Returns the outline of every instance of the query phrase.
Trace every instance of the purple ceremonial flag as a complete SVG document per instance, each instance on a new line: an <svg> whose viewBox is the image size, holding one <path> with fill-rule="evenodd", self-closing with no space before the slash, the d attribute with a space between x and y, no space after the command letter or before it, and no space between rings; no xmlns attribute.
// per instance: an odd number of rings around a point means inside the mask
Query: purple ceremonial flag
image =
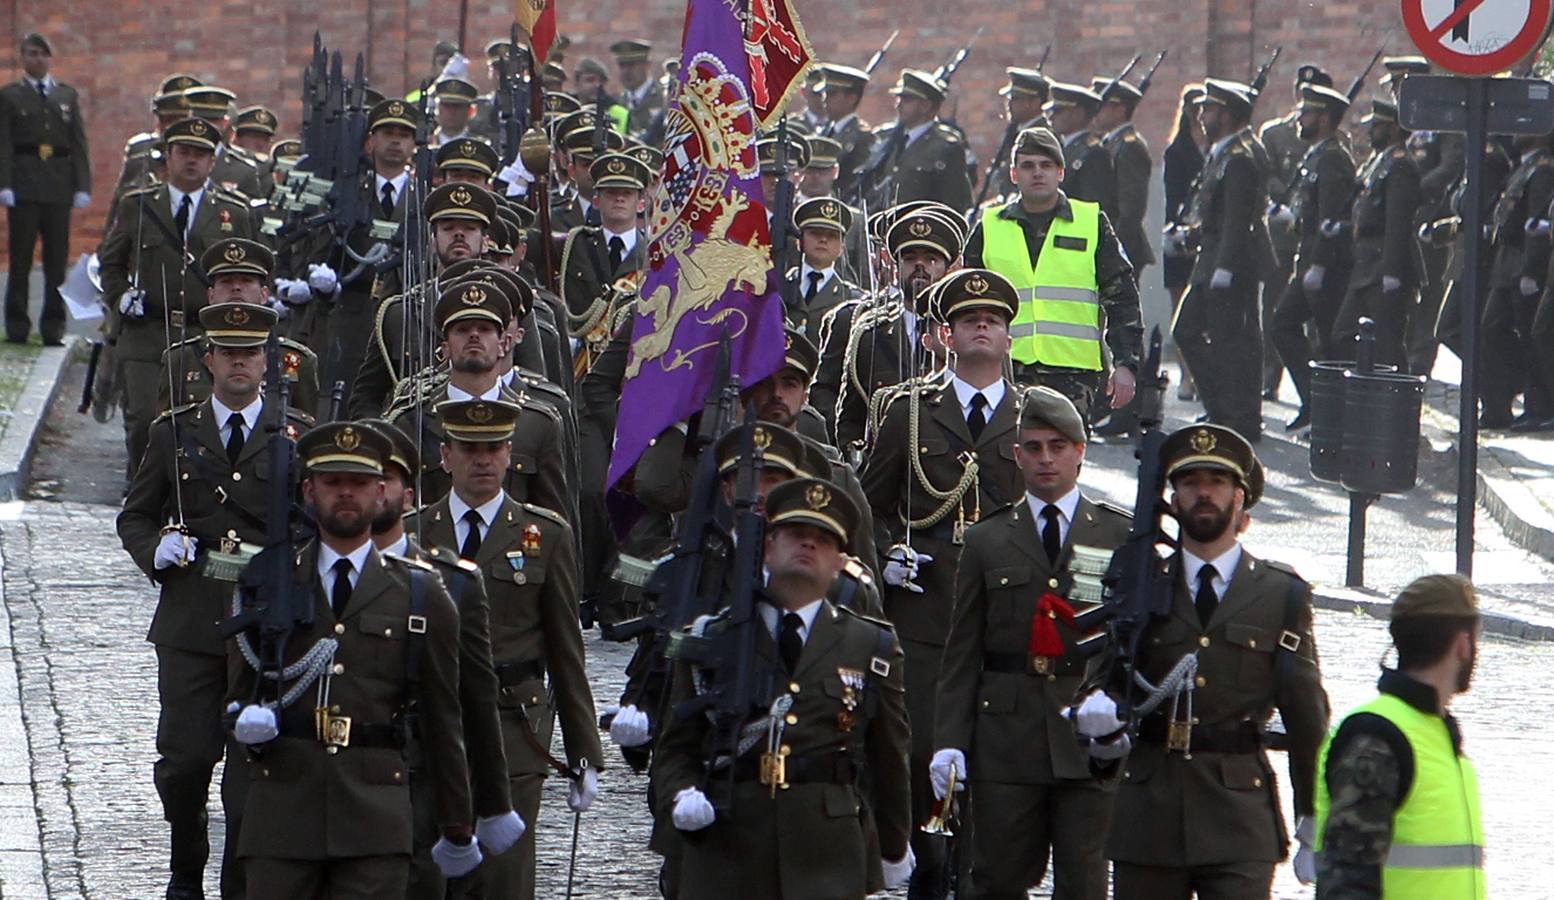
<svg viewBox="0 0 1554 900"><path fill-rule="evenodd" d="M730 371L748 386L776 372L784 358L783 311L769 250L770 238L755 146L760 126L751 101L750 64L742 23L729 4L720 0L688 0L677 98L668 114L661 192L650 216L648 264L633 323L633 340L622 391L607 486L614 486L658 434L700 410L714 378L720 337L727 331L731 345Z"/></svg>

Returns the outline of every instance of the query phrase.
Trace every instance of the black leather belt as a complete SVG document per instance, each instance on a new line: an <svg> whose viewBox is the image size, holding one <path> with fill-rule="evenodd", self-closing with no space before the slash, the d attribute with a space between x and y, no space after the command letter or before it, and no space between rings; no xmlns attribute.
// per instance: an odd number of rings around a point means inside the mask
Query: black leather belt
<svg viewBox="0 0 1554 900"><path fill-rule="evenodd" d="M1193 725L1190 730L1190 748L1192 752L1238 754L1257 753L1263 746L1261 729L1247 719L1240 722L1210 725ZM1141 742L1159 745L1168 745L1168 733L1170 724L1165 716L1156 715L1148 718L1140 725L1139 736Z"/></svg>
<svg viewBox="0 0 1554 900"><path fill-rule="evenodd" d="M373 748L402 749L405 745L406 734L403 727L392 724L367 724L353 727L350 736L350 746Z"/></svg>
<svg viewBox="0 0 1554 900"><path fill-rule="evenodd" d="M1064 657L1053 658L1031 654L1009 653L988 653L984 655L983 670L987 672L1015 674L1026 674L1038 676L1061 676L1078 675L1084 672L1083 662Z"/></svg>
<svg viewBox="0 0 1554 900"><path fill-rule="evenodd" d="M70 156L70 149L64 146L49 144L15 144L13 148L13 154L39 157L44 159L66 157Z"/></svg>
<svg viewBox="0 0 1554 900"><path fill-rule="evenodd" d="M842 753L828 752L823 754L806 756L789 756L785 764L784 781L789 784L854 784L858 777L858 768L851 756ZM736 781L755 781L760 779L760 754L743 756L736 763L734 769Z"/></svg>
<svg viewBox="0 0 1554 900"><path fill-rule="evenodd" d="M501 687L511 687L526 681L543 678L545 673L543 664L537 661L520 661L522 662L504 663L498 664L494 667Z"/></svg>

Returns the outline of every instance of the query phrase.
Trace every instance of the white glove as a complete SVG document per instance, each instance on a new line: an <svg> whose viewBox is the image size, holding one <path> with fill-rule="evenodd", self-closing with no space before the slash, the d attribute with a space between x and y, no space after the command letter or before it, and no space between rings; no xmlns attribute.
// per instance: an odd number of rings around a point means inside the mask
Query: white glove
<svg viewBox="0 0 1554 900"><path fill-rule="evenodd" d="M576 813L586 812L598 794L598 778L596 769L584 766L580 777L573 779L569 788L567 803L569 809Z"/></svg>
<svg viewBox="0 0 1554 900"><path fill-rule="evenodd" d="M328 264L309 264L307 283L313 292L321 296L332 296L337 290L339 285L337 273Z"/></svg>
<svg viewBox="0 0 1554 900"><path fill-rule="evenodd" d="M1293 225L1295 217L1292 209L1288 206L1283 204L1271 203L1268 208L1267 215L1268 222L1271 226L1276 224L1285 227Z"/></svg>
<svg viewBox="0 0 1554 900"><path fill-rule="evenodd" d="M1521 294L1525 297L1530 297L1535 295L1540 292L1540 287L1535 279L1529 276L1522 276L1519 280L1519 289Z"/></svg>
<svg viewBox="0 0 1554 900"><path fill-rule="evenodd" d="M637 747L647 743L650 739L648 716L634 705L627 705L616 713L610 725L610 736L617 745L623 747Z"/></svg>
<svg viewBox="0 0 1554 900"><path fill-rule="evenodd" d="M1124 724L1117 715L1117 706L1114 700L1102 690L1094 690L1071 714L1077 733L1088 738L1098 738L1111 735L1122 729Z"/></svg>
<svg viewBox="0 0 1554 900"><path fill-rule="evenodd" d="M885 885L886 890L897 888L907 884L915 867L915 855L909 845L903 859L896 861L882 860Z"/></svg>
<svg viewBox="0 0 1554 900"><path fill-rule="evenodd" d="M83 209L89 207L91 203L91 197L89 193L78 191L73 194L72 204L75 209Z"/></svg>
<svg viewBox="0 0 1554 900"><path fill-rule="evenodd" d="M1227 289L1231 287L1233 278L1233 274L1230 270L1222 268L1216 268L1211 275L1210 287L1214 289Z"/></svg>
<svg viewBox="0 0 1554 900"><path fill-rule="evenodd" d="M495 816L478 818L475 829L476 838L480 845L489 850L493 856L502 854L519 841L527 830L526 824L516 811L511 810Z"/></svg>
<svg viewBox="0 0 1554 900"><path fill-rule="evenodd" d="M535 176L527 170L520 159L516 159L497 173L497 178L506 184L506 197L525 197L527 193L529 184L535 181Z"/></svg>
<svg viewBox="0 0 1554 900"><path fill-rule="evenodd" d="M1127 755L1131 748L1131 739L1125 732L1120 738L1110 743L1091 741L1088 753L1092 758L1102 761L1111 761L1119 759Z"/></svg>
<svg viewBox="0 0 1554 900"><path fill-rule="evenodd" d="M283 303L291 305L303 305L312 299L312 290L307 280L281 278L276 280L277 295Z"/></svg>
<svg viewBox="0 0 1554 900"><path fill-rule="evenodd" d="M16 202L14 190L9 188L4 189L0 189L0 206L9 207L14 207Z"/></svg>
<svg viewBox="0 0 1554 900"><path fill-rule="evenodd" d="M1401 280L1396 277L1388 275L1383 275L1381 280L1382 288L1385 293L1391 293L1400 289L1402 285Z"/></svg>
<svg viewBox="0 0 1554 900"><path fill-rule="evenodd" d="M1345 221L1334 219L1328 219L1321 224L1319 229L1322 235L1329 238L1336 238L1340 236L1344 233L1346 225Z"/></svg>
<svg viewBox="0 0 1554 900"><path fill-rule="evenodd" d="M902 587L914 593L923 593L922 587L914 583L920 567L934 561L932 555L915 551L910 547L903 544L899 544L892 547L887 554L887 561L882 576L887 584L898 587Z"/></svg>
<svg viewBox="0 0 1554 900"><path fill-rule="evenodd" d="M456 52L445 65L440 74L438 80L451 78L466 79L468 75L470 62L468 58L460 52Z"/></svg>
<svg viewBox="0 0 1554 900"><path fill-rule="evenodd" d="M122 315L133 318L139 318L145 316L144 307L145 291L133 288L124 292L120 297L118 308Z"/></svg>
<svg viewBox="0 0 1554 900"><path fill-rule="evenodd" d="M452 843L445 837L441 837L432 848L431 855L438 868L445 878L457 878L468 874L480 865L483 859L478 839L473 839L467 844L461 846Z"/></svg>
<svg viewBox="0 0 1554 900"><path fill-rule="evenodd" d="M681 790L676 796L672 816L673 826L683 831L696 831L706 828L715 821L715 811L705 794L696 787L690 787Z"/></svg>
<svg viewBox="0 0 1554 900"><path fill-rule="evenodd" d="M1551 224L1549 219L1532 217L1534 218L1528 218L1524 224L1524 230L1527 236L1538 237L1549 234L1551 229Z"/></svg>
<svg viewBox="0 0 1554 900"><path fill-rule="evenodd" d="M184 566L193 560L197 549L198 539L178 531L170 531L162 536L154 555L154 568L159 570L175 566Z"/></svg>
<svg viewBox="0 0 1554 900"><path fill-rule="evenodd" d="M1321 291L1325 278L1325 266L1319 265L1313 265L1307 269L1302 278L1302 286L1307 293Z"/></svg>
<svg viewBox="0 0 1554 900"><path fill-rule="evenodd" d="M278 721L274 710L267 706L251 704L242 709L234 728L234 736L237 741L246 745L255 745L268 742L278 736Z"/></svg>
<svg viewBox="0 0 1554 900"><path fill-rule="evenodd" d="M965 757L961 750L952 748L945 748L935 751L929 766L930 782L937 800L943 800L948 790L950 775L953 770L957 782L956 786L957 792L965 789L967 774Z"/></svg>
<svg viewBox="0 0 1554 900"><path fill-rule="evenodd" d="M284 321L289 317L290 307L277 296L272 296L266 304L276 312L279 321Z"/></svg>
<svg viewBox="0 0 1554 900"><path fill-rule="evenodd" d="M1302 816L1297 819L1296 836L1299 846L1293 860L1293 866L1296 877L1303 885L1312 885L1316 880L1315 853L1313 847L1315 835L1315 823L1310 817Z"/></svg>
<svg viewBox="0 0 1554 900"><path fill-rule="evenodd" d="M1167 226L1163 236L1162 247L1165 256L1181 256L1185 254L1185 235L1171 226Z"/></svg>

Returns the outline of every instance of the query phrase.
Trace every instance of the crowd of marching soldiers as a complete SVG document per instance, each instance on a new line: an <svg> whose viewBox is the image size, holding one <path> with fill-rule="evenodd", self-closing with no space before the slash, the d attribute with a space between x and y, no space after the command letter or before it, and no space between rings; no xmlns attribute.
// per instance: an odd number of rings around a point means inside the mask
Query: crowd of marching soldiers
<svg viewBox="0 0 1554 900"><path fill-rule="evenodd" d="M873 69L820 64L799 110L757 144L788 322L783 368L740 394L757 419L712 435L695 419L664 430L617 489L639 508L626 533L615 531L604 486L647 251L675 78L650 74L647 42L612 44L619 84L597 59L563 68L564 40L539 71L548 161L493 140L498 96L481 94L456 48L439 44L426 97L365 95L364 161L351 199L369 212L351 231L286 227L304 146L277 133L278 115L182 73L165 78L151 101L156 130L130 139L99 259L131 480L118 526L125 548L163 593L152 623L161 703L155 781L171 831L169 898L203 897L209 782L223 755L223 897L534 896L536 818L545 777L567 778L569 808L586 812L598 790L602 727L647 784L666 897L850 897L906 884L912 897L1021 897L1052 869L1058 897L1264 897L1290 842L1266 749L1288 749L1301 879L1311 880L1313 777L1327 719L1305 582L1238 543L1263 488L1261 403L1288 368L1308 418L1308 360L1342 356L1360 315L1377 321L1377 362L1428 372L1457 300L1454 243L1462 148L1447 135L1406 133L1391 99L1370 100L1364 160L1341 125L1354 99L1314 65L1299 68L1296 108L1252 131L1260 85L1212 79L1186 87L1164 163L1168 228L1158 252L1145 224L1153 157L1131 122L1149 79L1056 83L1038 68L1008 69L1006 141L983 172L957 126L940 118L953 68L899 73L895 122L873 128L856 114ZM585 670L583 630L646 614L644 586L690 516L700 459L712 458L725 520L739 504L740 472L758 462L754 507L767 524L758 652L779 673L776 704L735 759L710 759L708 722L670 711L707 687L694 667L642 641L622 695L596 707ZM1137 283L1158 260L1177 305L1171 334L1206 417L1169 437L1153 459L1181 525L1170 596L1129 668L1152 694L1135 707L1102 632L1081 623L1100 603L1099 576L1134 528L1129 512L1091 498L1078 485L1086 444L1139 429L1147 365ZM1546 137L1518 139L1519 160L1491 148L1506 184L1493 212L1491 282L1485 424L1508 425L1518 392L1528 427L1547 427L1554 405L1534 344L1544 323L1554 158ZM378 267L388 245L420 247L420 256ZM306 513L274 501L297 478ZM516 49L497 40L485 49L494 72ZM1423 67L1386 59L1390 86ZM727 775L735 807L708 784Z"/></svg>

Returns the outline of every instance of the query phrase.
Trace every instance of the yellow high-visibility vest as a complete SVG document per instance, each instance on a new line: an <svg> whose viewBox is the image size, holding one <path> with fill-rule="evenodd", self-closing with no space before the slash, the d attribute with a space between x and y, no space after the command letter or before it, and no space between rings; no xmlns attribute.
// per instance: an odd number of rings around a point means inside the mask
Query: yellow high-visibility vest
<svg viewBox="0 0 1554 900"><path fill-rule="evenodd" d="M1018 222L998 216L999 207L985 208L982 219L983 266L1006 276L1019 293L1018 311L1010 326L1013 362L1098 371L1102 369L1101 320L1095 259L1099 235L1100 206L1091 202L1068 199L1073 219L1053 217L1037 262L1032 265L1023 228Z"/></svg>

